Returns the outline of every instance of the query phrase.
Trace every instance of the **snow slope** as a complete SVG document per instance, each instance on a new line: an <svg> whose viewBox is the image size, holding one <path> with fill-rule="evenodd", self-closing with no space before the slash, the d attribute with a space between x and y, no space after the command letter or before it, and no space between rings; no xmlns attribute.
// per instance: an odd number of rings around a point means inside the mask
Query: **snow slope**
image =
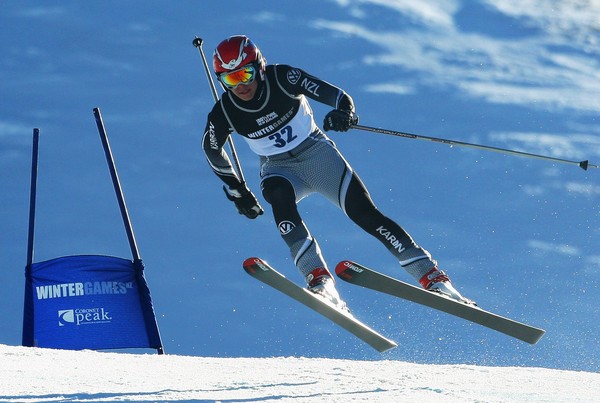
<svg viewBox="0 0 600 403"><path fill-rule="evenodd" d="M130 354L84 351L70 351L17 347L0 345L0 400L10 402L93 401L215 401L240 402L273 400L301 402L320 401L350 402L354 401L387 402L587 402L600 401L600 374L596 373L533 368L489 367L466 365L426 365L395 361L371 361L285 357L261 358L217 358L146 354Z"/></svg>

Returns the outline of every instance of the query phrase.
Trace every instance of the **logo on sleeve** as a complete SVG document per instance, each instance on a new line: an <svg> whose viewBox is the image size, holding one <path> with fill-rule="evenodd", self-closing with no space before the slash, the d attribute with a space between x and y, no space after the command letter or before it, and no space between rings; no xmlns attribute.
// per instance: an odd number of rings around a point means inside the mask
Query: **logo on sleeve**
<svg viewBox="0 0 600 403"><path fill-rule="evenodd" d="M292 84L296 84L299 80L301 76L301 72L297 69L292 69L287 72L287 80Z"/></svg>
<svg viewBox="0 0 600 403"><path fill-rule="evenodd" d="M279 232L280 230L281 235L286 235L290 233L295 227L294 223L293 223L290 221L284 220L278 224Z"/></svg>

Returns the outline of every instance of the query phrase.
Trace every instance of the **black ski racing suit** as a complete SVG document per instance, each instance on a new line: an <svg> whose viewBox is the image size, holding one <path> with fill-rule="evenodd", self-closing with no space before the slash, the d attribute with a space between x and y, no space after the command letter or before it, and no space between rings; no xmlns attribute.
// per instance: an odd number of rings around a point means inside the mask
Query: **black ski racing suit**
<svg viewBox="0 0 600 403"><path fill-rule="evenodd" d="M295 263L303 275L307 275L317 267L327 267L316 240L311 236L298 212L297 202L312 192L319 192L336 204L361 228L382 242L401 264L417 281L437 264L428 252L417 245L405 230L378 210L364 184L339 152L332 141L316 125L307 97L336 109L355 111L352 98L342 90L299 69L288 65L267 65L264 80L259 80L256 94L251 101L243 101L227 90L209 113L202 143L209 165L217 176L230 188L238 187L240 182L223 147L230 135L235 132L244 137L251 149L261 157L261 187L265 200L271 204L275 222L282 237L288 246Z"/></svg>

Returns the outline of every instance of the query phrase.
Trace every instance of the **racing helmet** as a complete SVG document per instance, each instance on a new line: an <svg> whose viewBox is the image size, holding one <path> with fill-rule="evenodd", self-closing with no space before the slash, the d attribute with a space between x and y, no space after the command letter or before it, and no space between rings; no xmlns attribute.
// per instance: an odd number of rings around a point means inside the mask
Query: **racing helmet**
<svg viewBox="0 0 600 403"><path fill-rule="evenodd" d="M248 65L253 65L259 72L261 79L264 79L264 74L266 66L266 60L259 49L249 38L244 35L236 35L228 38L219 43L216 48L213 55L213 68L218 77L222 74L238 70Z"/></svg>

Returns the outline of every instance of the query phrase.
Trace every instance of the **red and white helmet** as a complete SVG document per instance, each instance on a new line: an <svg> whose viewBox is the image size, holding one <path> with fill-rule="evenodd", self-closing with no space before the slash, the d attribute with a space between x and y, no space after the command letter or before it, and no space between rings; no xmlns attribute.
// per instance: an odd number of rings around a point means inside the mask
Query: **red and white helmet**
<svg viewBox="0 0 600 403"><path fill-rule="evenodd" d="M256 68L260 71L261 78L263 77L266 65L266 61L258 47L248 38L243 35L236 35L222 41L216 48L213 55L213 66L214 70L217 75L239 69L249 64L254 64Z"/></svg>

